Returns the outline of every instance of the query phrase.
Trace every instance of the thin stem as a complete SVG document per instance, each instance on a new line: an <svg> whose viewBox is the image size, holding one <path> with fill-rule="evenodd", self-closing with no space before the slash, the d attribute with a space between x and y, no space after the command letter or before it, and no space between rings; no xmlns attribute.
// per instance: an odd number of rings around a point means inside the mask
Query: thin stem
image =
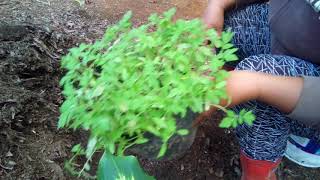
<svg viewBox="0 0 320 180"><path fill-rule="evenodd" d="M221 110L226 113L227 113L227 109L224 107L220 105L215 104L211 104L211 106L213 106Z"/></svg>
<svg viewBox="0 0 320 180"><path fill-rule="evenodd" d="M79 173L78 178L80 177L84 170L86 165L87 165L92 158L92 157L96 150L96 146L90 155L87 159L83 167Z"/></svg>

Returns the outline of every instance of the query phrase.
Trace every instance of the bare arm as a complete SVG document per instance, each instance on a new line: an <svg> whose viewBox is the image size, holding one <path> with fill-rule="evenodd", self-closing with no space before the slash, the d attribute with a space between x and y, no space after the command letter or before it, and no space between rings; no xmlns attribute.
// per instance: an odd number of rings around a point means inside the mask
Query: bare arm
<svg viewBox="0 0 320 180"><path fill-rule="evenodd" d="M299 99L303 86L303 79L298 77L289 77L270 75L262 73L255 72L239 71L230 72L231 76L229 78L227 82L227 94L231 97L232 101L231 106L235 105L251 100L255 99L273 106L277 108L286 114L292 112L296 105Z"/></svg>
<svg viewBox="0 0 320 180"><path fill-rule="evenodd" d="M320 113L319 109L320 105L320 95L319 91L320 87L320 77L289 77L270 75L262 73L242 71L233 71L227 81L227 92L232 101L231 106L251 100L255 99L275 107L292 119L311 127L320 130ZM226 101L222 101L222 105L226 105ZM212 108L208 113L215 111Z"/></svg>
<svg viewBox="0 0 320 180"><path fill-rule="evenodd" d="M284 77L255 72L243 71L231 71L228 79L227 80L227 86L226 88L228 96L232 102L229 104L228 100L222 100L220 105L226 107L231 107L252 100L258 100L273 106L277 108L283 112L288 114L294 109L299 99L300 95L303 85L303 78L288 77ZM216 111L216 107L212 106L208 111L202 113L196 120L194 124L199 124Z"/></svg>
<svg viewBox="0 0 320 180"><path fill-rule="evenodd" d="M232 71L227 81L227 85L226 89L228 95L231 99L231 104L227 104L228 100L222 100L220 104L221 106L230 107L252 100L257 100L275 107L285 114L290 118L315 129L320 130L320 113L319 109L320 105L320 77L313 77L309 76L301 77L290 77L271 75L257 72L241 71ZM207 119L210 115L216 111L216 107L211 107L210 109L199 116L193 124L196 125Z"/></svg>

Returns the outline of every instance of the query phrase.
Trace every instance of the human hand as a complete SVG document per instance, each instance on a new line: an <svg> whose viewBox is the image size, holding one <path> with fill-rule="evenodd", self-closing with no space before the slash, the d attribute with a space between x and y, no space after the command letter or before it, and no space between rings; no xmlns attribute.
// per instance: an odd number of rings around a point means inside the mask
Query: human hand
<svg viewBox="0 0 320 180"><path fill-rule="evenodd" d="M208 28L214 28L219 34L223 31L224 19L224 14L225 10L235 5L235 0L209 0L209 3L207 7L203 16L203 21L207 27Z"/></svg>
<svg viewBox="0 0 320 180"><path fill-rule="evenodd" d="M222 3L218 0L212 0L210 1L209 2L208 7L207 7L203 16L203 21L207 28L214 28L219 34L221 33L223 29L224 19L224 8Z"/></svg>
<svg viewBox="0 0 320 180"><path fill-rule="evenodd" d="M226 108L234 106L247 101L257 99L259 95L259 91L258 82L261 75L260 73L244 71L230 71L229 76L226 80L227 82L226 89L229 99L225 99L221 100L219 105L211 105L211 107L207 110L199 115L199 117L194 121L193 126L199 125L200 124L205 120L209 118L214 113L220 108L217 107L226 107Z"/></svg>

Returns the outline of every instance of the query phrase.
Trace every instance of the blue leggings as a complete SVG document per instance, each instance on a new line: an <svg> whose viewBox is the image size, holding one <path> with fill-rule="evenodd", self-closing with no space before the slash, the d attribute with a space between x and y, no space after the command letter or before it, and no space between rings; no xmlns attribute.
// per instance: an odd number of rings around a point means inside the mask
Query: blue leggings
<svg viewBox="0 0 320 180"><path fill-rule="evenodd" d="M260 4L249 6L227 14L225 24L226 28L231 28L235 34L233 42L239 49L238 55L241 60L236 67L237 70L244 70L255 71L284 76L320 76L320 67L307 61L293 57L281 55L275 55L271 54L270 45L271 38L268 22L268 4ZM256 116L256 120L252 126L244 125L239 126L236 130L236 134L239 141L240 147L245 154L253 159L260 160L275 161L282 157L285 151L289 134L294 134L299 136L306 137L320 143L320 132L316 130L307 127L293 120L286 117L285 115L275 108L266 104L256 101L252 101L235 107L235 112L243 108L252 110Z"/></svg>

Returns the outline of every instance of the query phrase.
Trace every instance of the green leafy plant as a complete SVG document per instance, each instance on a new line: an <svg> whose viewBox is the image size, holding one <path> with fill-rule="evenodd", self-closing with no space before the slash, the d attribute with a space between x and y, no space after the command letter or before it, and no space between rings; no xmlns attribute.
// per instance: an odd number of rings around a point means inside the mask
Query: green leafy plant
<svg viewBox="0 0 320 180"><path fill-rule="evenodd" d="M188 108L195 112L203 112L211 106L215 106L225 111L227 115L219 126L226 128L246 122L250 124L254 118L251 112L243 111L238 115L218 105L221 99L228 99L225 89L228 73L221 68L227 61L234 61L238 59L235 54L237 50L230 42L233 34L229 31L222 33L220 38L213 29L207 30L200 20L171 20L176 11L172 9L164 13L161 17L155 14L150 16L148 23L135 28L130 24L131 12L127 13L119 23L107 29L102 39L98 40L92 44L82 44L78 47L72 49L62 60L62 68L66 69L66 74L61 80L65 100L61 107L61 115L59 121L59 128L66 127L76 129L81 128L90 132L90 138L85 150L77 144L72 151L77 155L86 155L87 161L78 174L82 174L90 169L89 164L95 151L102 150L109 158L113 155L123 157L126 149L136 144L143 144L149 140L143 135L148 132L160 138L163 143L158 155L159 158L165 154L168 140L175 134L186 135L188 130L176 128L176 115L184 117ZM206 39L211 41L211 45L203 45ZM72 158L67 166L72 170ZM217 53L213 53L212 49L218 49Z"/></svg>

